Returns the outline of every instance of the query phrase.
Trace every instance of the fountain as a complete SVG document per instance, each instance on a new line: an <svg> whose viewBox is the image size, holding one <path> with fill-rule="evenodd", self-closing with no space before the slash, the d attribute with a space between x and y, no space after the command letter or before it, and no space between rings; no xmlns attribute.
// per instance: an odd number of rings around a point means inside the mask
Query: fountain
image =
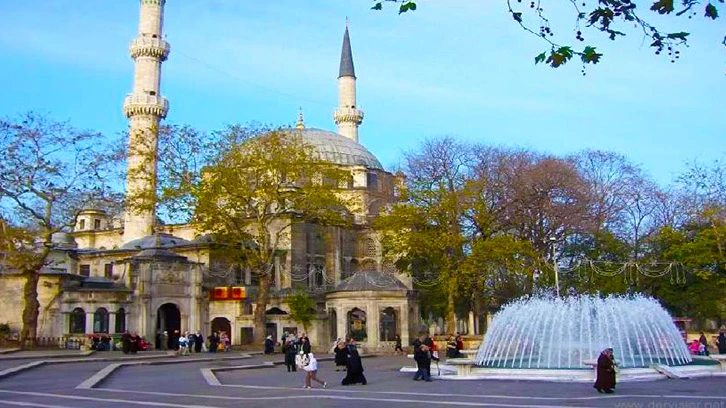
<svg viewBox="0 0 726 408"><path fill-rule="evenodd" d="M588 295L561 298L550 296L539 296L522 298L507 305L495 315L484 342L479 349L475 360L480 367L518 369L580 369L596 360L601 350L611 347L615 350L616 360L621 368L648 367L654 364L677 366L689 364L692 360L681 336L668 313L656 300L642 295L601 297Z"/></svg>

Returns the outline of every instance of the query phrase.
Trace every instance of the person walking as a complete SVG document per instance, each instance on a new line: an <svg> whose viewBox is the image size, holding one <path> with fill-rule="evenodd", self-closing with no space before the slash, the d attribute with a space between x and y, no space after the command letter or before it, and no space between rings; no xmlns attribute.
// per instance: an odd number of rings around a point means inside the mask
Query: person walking
<svg viewBox="0 0 726 408"><path fill-rule="evenodd" d="M187 335L188 343L188 349L190 353L193 352L196 346L196 334L194 333L190 333Z"/></svg>
<svg viewBox="0 0 726 408"><path fill-rule="evenodd" d="M357 350L354 346L347 349L349 353L346 359L347 375L340 383L345 386L359 383L363 385L367 385L367 381L363 373L362 360Z"/></svg>
<svg viewBox="0 0 726 408"><path fill-rule="evenodd" d="M305 384L303 388L308 389L312 388L312 381L316 381L317 383L321 384L323 388L327 388L327 382L322 380L317 377L318 363L313 353L305 353L303 359L303 368L306 373L305 380Z"/></svg>
<svg viewBox="0 0 726 408"><path fill-rule="evenodd" d="M272 336L273 335L268 335L265 340L264 343L264 354L273 354L274 352L274 342Z"/></svg>
<svg viewBox="0 0 726 408"><path fill-rule="evenodd" d="M719 333L717 340L717 346L719 354L726 354L726 336L724 332L723 331Z"/></svg>
<svg viewBox="0 0 726 408"><path fill-rule="evenodd" d="M297 370L295 358L297 354L297 348L293 340L288 337L283 347L283 352L285 360L285 364L287 368L287 372L296 372Z"/></svg>
<svg viewBox="0 0 726 408"><path fill-rule="evenodd" d="M608 348L602 351L597 361L597 373L596 380L594 387L599 393L613 393L616 383L616 376L613 352L613 348Z"/></svg>
<svg viewBox="0 0 726 408"><path fill-rule="evenodd" d="M215 353L218 351L219 343L220 339L217 333L218 332L213 332L210 336L209 338L210 342L209 350L211 353Z"/></svg>
<svg viewBox="0 0 726 408"><path fill-rule="evenodd" d="M128 354L130 351L131 343L131 339L130 341L131 336L129 332L125 331L122 335L121 338L122 346L122 350L123 354Z"/></svg>
<svg viewBox="0 0 726 408"><path fill-rule="evenodd" d="M414 351L414 359L417 364L417 371L413 379L415 381L424 380L428 382L432 381L430 375L431 356L429 347L425 344L421 343Z"/></svg>
<svg viewBox="0 0 726 408"><path fill-rule="evenodd" d="M204 339L200 331L197 331L195 337L195 351L196 353L200 353L203 351Z"/></svg>
<svg viewBox="0 0 726 408"><path fill-rule="evenodd" d="M401 353L403 354L404 352L402 348L402 343L400 335L396 335L395 338L395 347L394 351L396 355L400 352Z"/></svg>
<svg viewBox="0 0 726 408"><path fill-rule="evenodd" d="M703 332L701 332L700 334L699 343L704 347L700 348L703 350L702 356L703 355L709 356L710 354L708 342L707 338Z"/></svg>

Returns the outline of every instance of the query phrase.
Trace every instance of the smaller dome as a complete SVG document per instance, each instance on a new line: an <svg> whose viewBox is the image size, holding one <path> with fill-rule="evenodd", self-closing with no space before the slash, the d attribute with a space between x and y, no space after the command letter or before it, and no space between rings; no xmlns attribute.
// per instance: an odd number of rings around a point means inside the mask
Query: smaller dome
<svg viewBox="0 0 726 408"><path fill-rule="evenodd" d="M168 248L179 246L193 244L189 241L166 233L157 233L133 240L123 244L120 249L132 250L137 249Z"/></svg>
<svg viewBox="0 0 726 408"><path fill-rule="evenodd" d="M407 291L410 289L392 274L370 271L368 272L357 272L350 277L342 281L335 287L334 292L345 291Z"/></svg>

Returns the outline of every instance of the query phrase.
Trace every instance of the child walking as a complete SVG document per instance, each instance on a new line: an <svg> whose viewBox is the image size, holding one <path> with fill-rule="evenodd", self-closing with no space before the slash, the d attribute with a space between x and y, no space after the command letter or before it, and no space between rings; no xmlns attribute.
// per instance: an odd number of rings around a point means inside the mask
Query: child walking
<svg viewBox="0 0 726 408"><path fill-rule="evenodd" d="M312 388L311 381L313 380L322 385L323 389L327 387L327 382L322 380L317 377L318 363L312 352L303 356L303 368L306 372L304 389L308 389Z"/></svg>

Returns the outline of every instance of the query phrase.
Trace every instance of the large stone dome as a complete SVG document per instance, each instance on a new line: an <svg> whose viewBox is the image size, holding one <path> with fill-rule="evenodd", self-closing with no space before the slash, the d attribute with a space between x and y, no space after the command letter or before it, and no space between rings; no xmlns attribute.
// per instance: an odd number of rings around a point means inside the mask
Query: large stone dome
<svg viewBox="0 0 726 408"><path fill-rule="evenodd" d="M372 169L383 170L383 167L376 157L362 145L354 141L339 134L326 130L314 128L294 128L286 131L292 133L299 134L320 154L322 159L336 164L347 165L364 165Z"/></svg>

